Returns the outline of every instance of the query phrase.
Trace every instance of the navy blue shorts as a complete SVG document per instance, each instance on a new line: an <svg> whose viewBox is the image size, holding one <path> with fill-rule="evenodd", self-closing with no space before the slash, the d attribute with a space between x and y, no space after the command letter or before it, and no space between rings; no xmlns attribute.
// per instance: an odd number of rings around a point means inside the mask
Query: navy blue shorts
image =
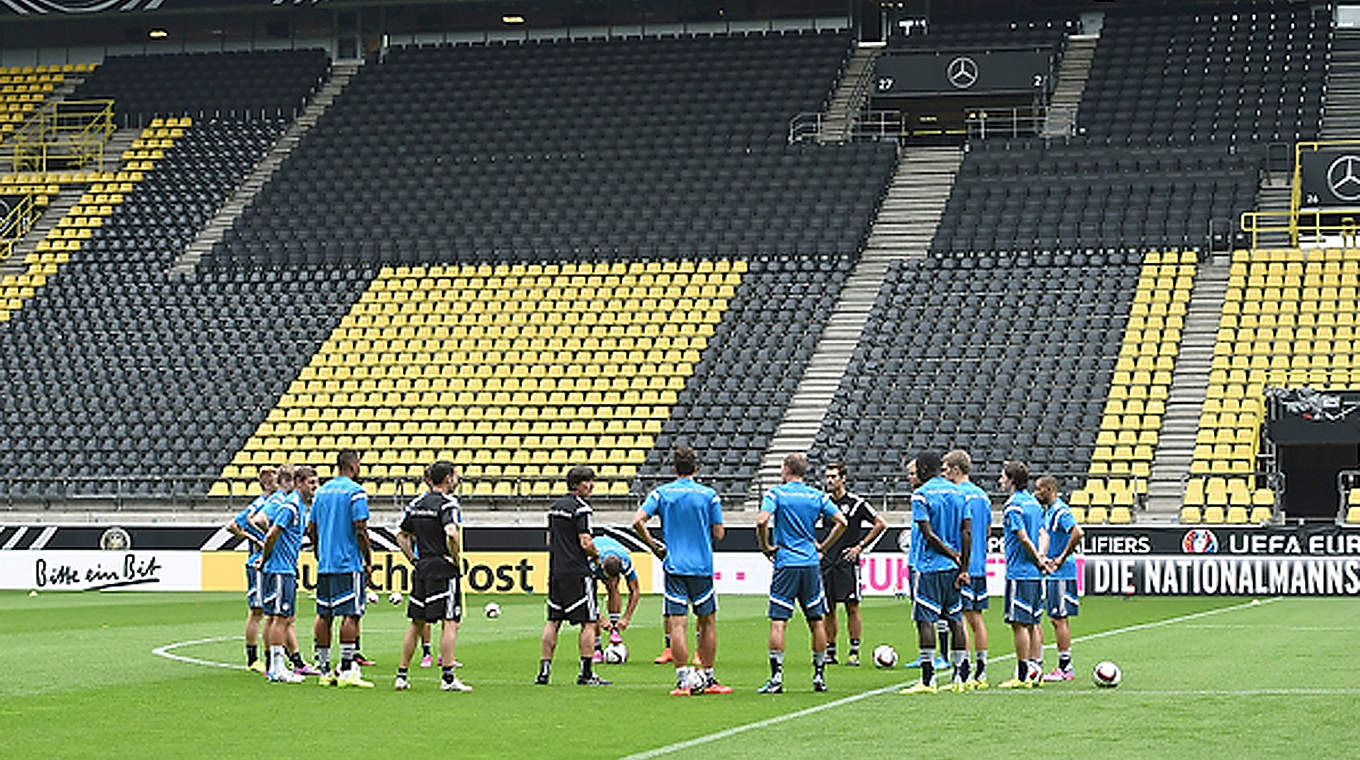
<svg viewBox="0 0 1360 760"><path fill-rule="evenodd" d="M664 615L686 615L692 605L696 615L701 617L713 614L717 611L717 602L712 576L674 575L667 573L664 578Z"/></svg>
<svg viewBox="0 0 1360 760"><path fill-rule="evenodd" d="M989 609L989 600L986 574L985 570L980 576L970 576L970 584L960 589L960 597L963 611L981 611Z"/></svg>
<svg viewBox="0 0 1360 760"><path fill-rule="evenodd" d="M366 588L362 571L335 573L322 573L318 575L316 598L316 614L322 617L351 616L358 617L364 615L366 600Z"/></svg>
<svg viewBox="0 0 1360 760"><path fill-rule="evenodd" d="M1006 579L1006 603L1004 619L1006 623L1037 624L1041 621L1043 612L1042 601L1042 581L1038 579Z"/></svg>
<svg viewBox="0 0 1360 760"><path fill-rule="evenodd" d="M251 565L245 565L245 571L247 587L246 594L248 607L251 609L262 609L263 605L261 595L261 588L263 571Z"/></svg>
<svg viewBox="0 0 1360 760"><path fill-rule="evenodd" d="M806 620L813 621L821 619L826 614L826 602L819 567L814 565L775 568L769 595L769 606L767 616L772 620L787 620L792 617L795 601L799 602Z"/></svg>
<svg viewBox="0 0 1360 760"><path fill-rule="evenodd" d="M297 579L294 573L263 573L261 578L262 600L262 607L266 615L281 617L294 617L296 613L296 597Z"/></svg>
<svg viewBox="0 0 1360 760"><path fill-rule="evenodd" d="M1050 618L1064 618L1079 615L1079 599L1077 593L1077 581L1073 579L1059 579L1049 578L1044 580L1045 596L1045 609Z"/></svg>
<svg viewBox="0 0 1360 760"><path fill-rule="evenodd" d="M960 621L962 609L959 590L953 585L959 574L955 569L941 571L919 572L913 576L913 620L920 622L934 622L942 619L950 621Z"/></svg>
<svg viewBox="0 0 1360 760"><path fill-rule="evenodd" d="M859 603L862 598L860 584L860 575L858 559L853 563L837 562L822 571L823 588L828 598L829 606L838 603Z"/></svg>

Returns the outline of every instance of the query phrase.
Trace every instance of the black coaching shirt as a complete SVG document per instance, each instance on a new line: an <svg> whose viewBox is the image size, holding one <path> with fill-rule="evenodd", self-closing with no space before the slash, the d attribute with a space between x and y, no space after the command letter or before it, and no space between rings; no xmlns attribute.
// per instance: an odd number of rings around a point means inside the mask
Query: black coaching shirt
<svg viewBox="0 0 1360 760"><path fill-rule="evenodd" d="M416 498L408 505L400 525L401 530L414 536L418 569L425 575L432 578L447 578L459 575L462 569L450 561L445 531L445 526L451 524L457 526L461 524L461 511L459 503L454 495L431 491Z"/></svg>
<svg viewBox="0 0 1360 760"><path fill-rule="evenodd" d="M551 578L573 578L590 576L591 572L587 556L581 546L579 536L583 534L590 534L592 509L585 500L574 494L567 494L553 503L548 514L548 537L550 560L549 573Z"/></svg>
<svg viewBox="0 0 1360 760"><path fill-rule="evenodd" d="M821 563L822 569L827 569L837 564L850 564L843 556L844 550L860 542L869 533L878 515L866 499L847 490L840 499L827 495L846 518L848 525L838 540L824 552ZM830 525L824 523L823 537L830 531Z"/></svg>

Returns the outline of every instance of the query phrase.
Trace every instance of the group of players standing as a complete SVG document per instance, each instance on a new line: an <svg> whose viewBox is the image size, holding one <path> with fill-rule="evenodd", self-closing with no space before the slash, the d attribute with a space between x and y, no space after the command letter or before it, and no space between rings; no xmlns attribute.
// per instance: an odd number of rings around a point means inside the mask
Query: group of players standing
<svg viewBox="0 0 1360 760"><path fill-rule="evenodd" d="M308 466L260 472L265 492L227 525L252 544L246 567L250 613L246 631L247 665L273 682L296 683L316 674L323 685L373 687L360 674L359 630L366 599L366 569L371 566L367 496L358 483L359 455L346 449L337 457L338 476L318 488L316 471ZM836 604L845 606L849 641L845 666L859 666L862 639L860 561L888 526L863 498L847 491L845 465L826 465L826 492L806 485L806 456L792 453L782 464L783 483L764 494L756 523L758 546L774 565L768 603L770 676L759 693L782 693L786 625L800 607L811 634L814 691L827 691L826 664L838 664ZM919 636L921 680L901 693L937 693L936 671L952 667L951 692L987 688L987 633L981 612L989 607L986 564L992 505L985 491L970 481L971 459L959 449L943 455L924 450L906 466L913 486L909 553L913 613ZM1040 682L1073 679L1068 618L1079 613L1074 554L1083 533L1058 495L1057 480L1041 476L1031 493L1026 464L1007 461L999 485L1010 494L1002 512L1006 566L1005 620L1013 630L1017 664L1015 677L999 683L998 688L1032 688ZM654 489L634 515L632 528L663 565L666 649L656 661L675 664L675 696L731 693L715 676L717 596L714 585L713 545L726 535L719 496L695 480L699 457L691 447L678 447L673 454L674 480ZM579 625L580 685L605 686L611 683L594 673L605 629L615 644L630 624L639 600L639 585L627 549L612 538L593 536L590 503L595 473L580 465L567 472L567 492L548 511L549 589L536 684L548 684L561 623ZM427 492L410 503L401 522L398 545L415 568L396 690L410 689L408 670L418 638L428 641L430 623L441 622L441 689L471 691L455 674L454 648L461 615L461 511L452 493L458 478L452 462L438 461L426 468ZM316 665L308 665L299 657L294 626L298 555L305 531L317 555ZM1053 621L1059 655L1058 667L1043 675L1040 621L1045 609ZM332 619L342 617L340 667L330 667ZM691 608L697 617L697 650L691 662L685 630ZM257 657L256 630L263 616L267 652L263 662ZM603 581L608 593L608 619L599 611L596 582ZM628 610L622 612L619 580L628 581ZM659 516L662 539L653 535L646 523ZM937 644L951 656L937 659Z"/></svg>

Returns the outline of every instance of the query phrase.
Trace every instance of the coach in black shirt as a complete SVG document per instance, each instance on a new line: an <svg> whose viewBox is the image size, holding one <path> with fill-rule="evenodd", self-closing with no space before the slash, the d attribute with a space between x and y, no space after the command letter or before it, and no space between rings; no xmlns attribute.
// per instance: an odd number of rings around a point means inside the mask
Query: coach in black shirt
<svg viewBox="0 0 1360 760"><path fill-rule="evenodd" d="M592 494L595 474L590 467L576 465L567 472L568 493L553 504L548 513L549 585L547 608L547 621L542 635L540 669L535 684L545 685L549 682L550 668L561 623L565 621L582 627L578 639L581 660L577 683L581 685L611 685L607 681L593 674L592 661L595 640L599 632L599 616L594 579L590 569L590 562L600 560L591 536L590 518L593 511L586 499Z"/></svg>

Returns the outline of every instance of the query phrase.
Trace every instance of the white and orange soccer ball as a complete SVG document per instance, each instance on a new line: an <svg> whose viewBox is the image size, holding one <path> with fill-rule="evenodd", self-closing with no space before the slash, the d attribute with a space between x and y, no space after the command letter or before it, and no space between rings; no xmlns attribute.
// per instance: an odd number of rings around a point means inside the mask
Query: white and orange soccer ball
<svg viewBox="0 0 1360 760"><path fill-rule="evenodd" d="M500 605L494 602L488 602L484 608L484 613L487 618L498 618L501 614L501 609Z"/></svg>
<svg viewBox="0 0 1360 760"><path fill-rule="evenodd" d="M628 650L625 644L620 642L611 644L604 648L603 652L604 662L608 664L622 664L628 661Z"/></svg>
<svg viewBox="0 0 1360 760"><path fill-rule="evenodd" d="M884 644L876 647L873 653L873 661L876 667L883 669L887 669L895 667L898 662L898 655L895 649L889 645Z"/></svg>

